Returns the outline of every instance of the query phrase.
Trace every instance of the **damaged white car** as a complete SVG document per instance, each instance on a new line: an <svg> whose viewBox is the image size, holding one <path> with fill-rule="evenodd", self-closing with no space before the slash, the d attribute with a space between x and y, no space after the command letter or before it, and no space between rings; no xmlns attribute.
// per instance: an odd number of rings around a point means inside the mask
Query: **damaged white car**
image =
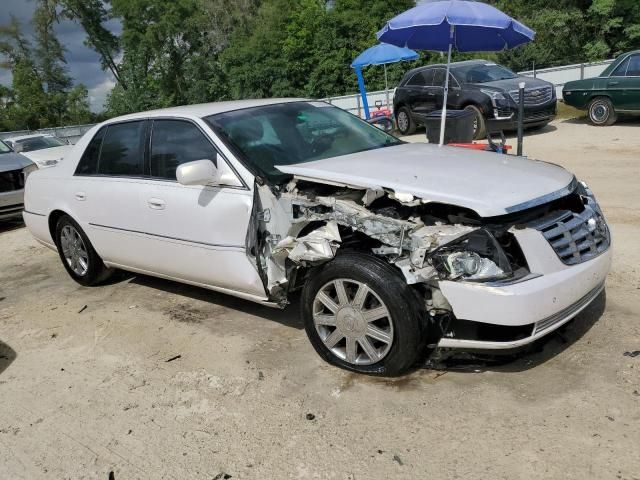
<svg viewBox="0 0 640 480"><path fill-rule="evenodd" d="M316 351L328 362L355 371L381 375L397 375L424 359L436 347L472 349L507 349L528 344L570 320L600 293L611 264L610 232L592 192L561 166L517 157L425 144L408 144L327 103L302 100L253 100L188 106L135 114L107 121L88 132L57 168L40 170L27 178L24 219L35 238L58 252L69 275L83 286L101 283L116 267L209 288L273 306L285 307L301 289L301 311L307 333Z"/></svg>

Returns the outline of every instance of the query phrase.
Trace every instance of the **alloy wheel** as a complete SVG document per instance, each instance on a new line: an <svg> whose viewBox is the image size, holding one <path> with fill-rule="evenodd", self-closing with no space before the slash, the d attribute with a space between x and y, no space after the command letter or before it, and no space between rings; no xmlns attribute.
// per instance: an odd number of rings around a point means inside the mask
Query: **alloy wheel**
<svg viewBox="0 0 640 480"><path fill-rule="evenodd" d="M82 238L76 229L70 225L66 225L61 229L60 239L61 247L63 255L70 269L76 274L80 276L83 276L87 274L89 266L89 257L87 249Z"/></svg>
<svg viewBox="0 0 640 480"><path fill-rule="evenodd" d="M336 279L324 285L316 294L313 304L313 319L316 330L324 344L335 356L351 364L358 365L369 365L379 362L388 354L393 342L394 332L392 320L388 309L377 294L365 284L351 279Z"/></svg>
<svg viewBox="0 0 640 480"><path fill-rule="evenodd" d="M405 111L401 111L400 113L399 111L397 122L398 120L398 127L401 132L405 132L407 131L409 126L409 121L408 116Z"/></svg>

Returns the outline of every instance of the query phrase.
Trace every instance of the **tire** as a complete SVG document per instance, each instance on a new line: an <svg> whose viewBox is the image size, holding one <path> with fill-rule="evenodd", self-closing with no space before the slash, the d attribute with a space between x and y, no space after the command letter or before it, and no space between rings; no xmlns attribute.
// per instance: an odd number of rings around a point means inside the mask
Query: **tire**
<svg viewBox="0 0 640 480"><path fill-rule="evenodd" d="M464 108L464 110L473 111L475 115L474 124L474 134L473 138L476 140L485 139L486 137L486 122L484 117L480 109L473 105L469 105Z"/></svg>
<svg viewBox="0 0 640 480"><path fill-rule="evenodd" d="M588 114L590 122L594 125L599 126L609 126L614 124L618 118L614 107L610 99L606 97L597 97L590 101L588 108Z"/></svg>
<svg viewBox="0 0 640 480"><path fill-rule="evenodd" d="M411 117L411 114L409 108L405 106L400 107L396 116L396 122L399 130L402 135L410 135L414 133L416 129L416 125L414 121Z"/></svg>
<svg viewBox="0 0 640 480"><path fill-rule="evenodd" d="M427 317L423 302L415 290L408 286L398 270L379 258L365 253L341 253L333 260L312 270L302 292L301 307L306 332L317 353L328 363L351 371L380 376L397 376L405 372L426 356Z"/></svg>
<svg viewBox="0 0 640 480"><path fill-rule="evenodd" d="M114 270L106 267L91 244L88 238L79 225L72 218L67 215L63 215L56 224L55 237L56 244L60 258L64 266L71 278L81 285L86 286L94 286L104 281L112 274Z"/></svg>

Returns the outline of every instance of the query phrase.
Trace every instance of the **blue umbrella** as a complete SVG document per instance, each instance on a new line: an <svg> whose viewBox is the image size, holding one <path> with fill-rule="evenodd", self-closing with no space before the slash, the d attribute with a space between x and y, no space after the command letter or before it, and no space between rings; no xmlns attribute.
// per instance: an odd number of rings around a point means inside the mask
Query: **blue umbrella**
<svg viewBox="0 0 640 480"><path fill-rule="evenodd" d="M381 43L368 49L363 52L353 61L351 65L355 70L358 80L359 87L362 98L366 118L369 118L369 109L364 80L361 69L366 66L373 65L385 65L385 87L388 93L386 64L401 61L414 60L420 57L415 51L393 45Z"/></svg>
<svg viewBox="0 0 640 480"><path fill-rule="evenodd" d="M440 134L440 145L443 145L451 54L453 47L460 52L495 51L513 48L533 40L535 32L494 7L481 2L462 0L447 0L423 3L391 19L376 35L380 41L403 47L444 52L448 51L447 68Z"/></svg>

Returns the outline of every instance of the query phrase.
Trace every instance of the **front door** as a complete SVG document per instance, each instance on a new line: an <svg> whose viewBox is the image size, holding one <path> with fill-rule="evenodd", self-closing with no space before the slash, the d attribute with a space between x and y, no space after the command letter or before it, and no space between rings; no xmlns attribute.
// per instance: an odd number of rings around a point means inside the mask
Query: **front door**
<svg viewBox="0 0 640 480"><path fill-rule="evenodd" d="M192 121L177 119L154 119L151 126L150 159L150 179L144 194L144 230L148 238L148 262L156 273L173 278L264 297L265 291L255 266L247 257L246 240L253 204L253 192L239 180L228 185L194 186L183 186L176 181L176 169L181 163L206 159L218 164L225 161L202 129Z"/></svg>

